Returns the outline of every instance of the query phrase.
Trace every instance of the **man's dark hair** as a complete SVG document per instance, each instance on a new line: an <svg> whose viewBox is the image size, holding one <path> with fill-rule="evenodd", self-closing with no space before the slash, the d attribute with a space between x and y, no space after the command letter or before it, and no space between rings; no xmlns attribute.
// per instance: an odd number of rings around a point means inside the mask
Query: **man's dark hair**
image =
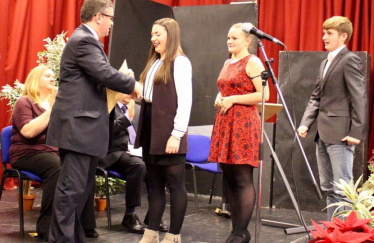
<svg viewBox="0 0 374 243"><path fill-rule="evenodd" d="M114 6L111 0L85 0L82 6L81 11L80 18L82 23L86 23L90 21L97 13L104 13L104 12L108 7L113 8Z"/></svg>

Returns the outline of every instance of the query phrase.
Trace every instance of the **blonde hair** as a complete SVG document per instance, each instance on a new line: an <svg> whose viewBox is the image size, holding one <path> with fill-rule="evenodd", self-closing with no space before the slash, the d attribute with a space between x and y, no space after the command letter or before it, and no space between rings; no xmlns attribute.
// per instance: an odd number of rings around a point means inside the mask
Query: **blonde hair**
<svg viewBox="0 0 374 243"><path fill-rule="evenodd" d="M164 27L167 33L166 54L163 63L155 75L154 83L158 83L162 82L166 84L170 79L172 74L170 72L170 66L178 54L184 55L183 51L180 45L180 29L178 23L174 19L168 18L164 18L159 20L155 21L153 25L159 25ZM154 62L162 56L156 52L152 43L149 54L146 67L140 76L140 83L144 83L147 73Z"/></svg>
<svg viewBox="0 0 374 243"><path fill-rule="evenodd" d="M250 44L252 43L254 36L249 33L242 31L243 34L244 32L245 37L248 38L249 38L250 42L250 43L247 48L248 52L250 52L251 46ZM242 27L243 23L237 23L233 25L232 24L231 28L240 28L238 29L242 30ZM231 54L230 55L231 57Z"/></svg>
<svg viewBox="0 0 374 243"><path fill-rule="evenodd" d="M22 96L25 96L31 99L41 107L41 102L39 98L40 93L39 90L39 82L43 74L49 69L51 69L49 67L44 65L40 65L32 69L28 75L25 82L22 94Z"/></svg>
<svg viewBox="0 0 374 243"><path fill-rule="evenodd" d="M347 37L345 41L345 44L349 41L352 35L353 29L353 27L351 21L347 18L342 16L333 16L325 21L323 24L323 28L324 30L333 29L339 32L339 34L347 33Z"/></svg>

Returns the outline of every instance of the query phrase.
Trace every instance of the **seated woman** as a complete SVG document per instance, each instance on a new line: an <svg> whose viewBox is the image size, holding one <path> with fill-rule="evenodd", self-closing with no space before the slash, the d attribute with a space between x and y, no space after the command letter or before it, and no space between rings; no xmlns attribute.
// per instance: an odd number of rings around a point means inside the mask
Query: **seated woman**
<svg viewBox="0 0 374 243"><path fill-rule="evenodd" d="M50 146L45 144L48 125L52 107L54 103L57 91L55 87L55 77L53 71L45 66L38 66L31 70L26 80L22 95L16 103L12 115L12 132L10 152L10 162L13 168L28 171L37 175L43 179L43 192L40 215L37 221L36 229L40 238L47 241L51 217L54 194L56 185L60 172L60 161L58 148ZM82 213L86 216L94 215L89 219L82 220L88 224L95 224L94 214L88 213ZM93 211L93 195L92 200L86 204L85 211L89 210ZM92 230L97 226L93 225L85 225L83 228Z"/></svg>

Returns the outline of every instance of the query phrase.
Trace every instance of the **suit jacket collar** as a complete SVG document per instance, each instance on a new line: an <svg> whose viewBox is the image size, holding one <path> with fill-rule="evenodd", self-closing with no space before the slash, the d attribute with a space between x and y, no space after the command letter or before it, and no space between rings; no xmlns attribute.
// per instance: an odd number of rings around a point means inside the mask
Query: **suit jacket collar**
<svg viewBox="0 0 374 243"><path fill-rule="evenodd" d="M331 63L324 77L324 78L322 78L322 84L321 89L323 89L323 88L329 77L329 76L335 67L339 62L344 55L349 52L348 48L346 47L344 47L335 57ZM323 77L323 70L327 62L327 57L322 63L320 73L320 77L322 77Z"/></svg>
<svg viewBox="0 0 374 243"><path fill-rule="evenodd" d="M102 52L105 57L106 60L109 64L109 61L107 57L105 52L104 51L102 42L96 38L89 28L83 24L81 24L78 28L82 29L82 30L88 34L92 35L97 42L98 44L101 48Z"/></svg>
<svg viewBox="0 0 374 243"><path fill-rule="evenodd" d="M89 26L85 24L82 24L82 26L83 26L87 29L88 29L91 34L95 37L95 39L99 40L100 39L98 35L95 31L94 29L93 29Z"/></svg>

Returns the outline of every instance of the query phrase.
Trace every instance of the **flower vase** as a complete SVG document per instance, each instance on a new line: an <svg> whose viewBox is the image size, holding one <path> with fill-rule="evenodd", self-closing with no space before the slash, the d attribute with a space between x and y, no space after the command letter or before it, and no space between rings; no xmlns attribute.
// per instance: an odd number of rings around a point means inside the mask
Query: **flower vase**
<svg viewBox="0 0 374 243"><path fill-rule="evenodd" d="M96 206L96 210L99 211L104 211L106 208L107 201L106 198L95 198Z"/></svg>
<svg viewBox="0 0 374 243"><path fill-rule="evenodd" d="M31 194L29 195L23 195L23 211L31 211L33 206L34 200L36 197L36 195L35 194ZM19 202L19 194L17 194L18 204Z"/></svg>

